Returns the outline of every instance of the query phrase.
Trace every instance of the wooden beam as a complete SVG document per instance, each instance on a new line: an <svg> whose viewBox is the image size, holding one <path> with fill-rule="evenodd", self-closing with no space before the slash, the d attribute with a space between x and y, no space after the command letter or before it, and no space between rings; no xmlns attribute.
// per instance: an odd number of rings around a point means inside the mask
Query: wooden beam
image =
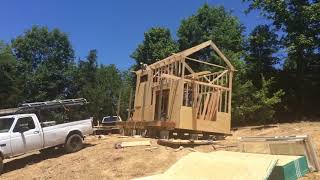
<svg viewBox="0 0 320 180"><path fill-rule="evenodd" d="M194 74L195 73L191 67L186 63L184 61L185 67L191 74Z"/></svg>
<svg viewBox="0 0 320 180"><path fill-rule="evenodd" d="M206 120L204 119L205 117L205 116L208 106L209 99L211 98L211 93L207 93L204 103L204 106L202 107L204 107L201 113L201 115L200 119L202 120Z"/></svg>
<svg viewBox="0 0 320 180"><path fill-rule="evenodd" d="M184 62L185 67L192 73L195 73L192 69L188 64ZM204 76L205 79L209 82L211 81L206 77Z"/></svg>
<svg viewBox="0 0 320 180"><path fill-rule="evenodd" d="M214 64L203 61L188 57L184 57L187 59L192 61L201 63L206 64L211 66L220 67L218 68L228 69L226 67Z"/></svg>
<svg viewBox="0 0 320 180"><path fill-rule="evenodd" d="M224 71L214 79L211 81L209 82L212 83L217 80L229 71L227 70Z"/></svg>
<svg viewBox="0 0 320 180"><path fill-rule="evenodd" d="M156 68L160 66L164 66L175 62L178 61L185 60L183 59L187 58L190 60L190 58L186 56L188 56L196 52L209 46L212 48L227 65L232 71L235 71L235 69L228 59L227 59L217 46L210 40L193 47L180 52L172 55L162 60L156 62L148 66L147 69L152 69ZM138 74L142 72L142 70L139 70L135 72ZM198 61L202 63L204 63L204 62L197 60ZM222 66L221 66L221 68L226 68ZM214 65L217 66L219 65Z"/></svg>
<svg viewBox="0 0 320 180"><path fill-rule="evenodd" d="M210 87L221 88L219 89L229 90L229 88L218 85L211 84L199 81L187 79L184 79L184 81L189 82L194 82L194 83ZM162 74L161 78L162 77L165 78L169 78L178 80L182 78L175 76L167 74Z"/></svg>
<svg viewBox="0 0 320 180"><path fill-rule="evenodd" d="M160 87L159 100L157 109L158 113L158 118L157 116L158 119L156 120L160 121L161 120L162 106L162 102L163 88L163 79L160 79Z"/></svg>
<svg viewBox="0 0 320 180"><path fill-rule="evenodd" d="M171 101L170 103L169 116L169 120L171 120L173 109L173 108L175 101L176 93L178 88L179 82L178 80L174 80L173 82L173 86L171 90L169 90L173 92L171 94L173 95L169 98L171 98L170 101Z"/></svg>
<svg viewBox="0 0 320 180"><path fill-rule="evenodd" d="M127 119L129 120L131 117L132 108L131 110L132 104L132 88L130 88L129 102L128 107L128 115Z"/></svg>
<svg viewBox="0 0 320 180"><path fill-rule="evenodd" d="M216 72L203 75L200 75L199 78L203 76L207 76L206 77L218 74L221 74L223 71L224 70Z"/></svg>
<svg viewBox="0 0 320 180"><path fill-rule="evenodd" d="M228 101L228 113L231 114L231 107L232 93L232 84L233 72L230 72L229 77L229 91L228 96L229 94Z"/></svg>
<svg viewBox="0 0 320 180"><path fill-rule="evenodd" d="M143 86L143 93L142 102L141 117L141 121L144 121L144 116L145 106L146 92L146 83L144 83Z"/></svg>
<svg viewBox="0 0 320 180"><path fill-rule="evenodd" d="M202 71L200 72L199 72L187 75L184 77L192 77L193 78L205 75L211 73L210 71Z"/></svg>
<svg viewBox="0 0 320 180"><path fill-rule="evenodd" d="M204 42L191 48L185 50L179 53L180 54L183 56L188 56L198 51L207 47L211 45L212 41L210 40L205 42Z"/></svg>
<svg viewBox="0 0 320 180"><path fill-rule="evenodd" d="M211 46L215 51L222 59L223 61L224 59L224 61L232 71L235 71L235 69L231 63L224 55L216 45L211 41Z"/></svg>

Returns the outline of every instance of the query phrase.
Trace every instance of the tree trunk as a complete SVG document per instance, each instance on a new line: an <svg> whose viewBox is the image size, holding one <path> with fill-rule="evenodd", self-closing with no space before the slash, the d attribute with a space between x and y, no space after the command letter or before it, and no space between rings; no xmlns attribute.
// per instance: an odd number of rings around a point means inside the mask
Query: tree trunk
<svg viewBox="0 0 320 180"><path fill-rule="evenodd" d="M297 62L296 77L297 84L296 95L296 109L297 107L296 116L297 120L302 120L304 113L304 105L305 107L304 98L304 84L305 86L304 80L305 64L306 60L304 59L303 50L304 49L299 48L297 51L296 57Z"/></svg>

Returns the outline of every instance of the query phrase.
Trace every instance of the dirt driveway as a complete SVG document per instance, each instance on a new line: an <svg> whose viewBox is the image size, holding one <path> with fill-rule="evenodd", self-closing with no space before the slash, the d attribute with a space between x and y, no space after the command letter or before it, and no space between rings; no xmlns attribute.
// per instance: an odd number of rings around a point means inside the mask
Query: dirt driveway
<svg viewBox="0 0 320 180"><path fill-rule="evenodd" d="M15 179L19 180L24 179L52 179L56 180L79 179L83 180L90 179L127 179L162 173L183 156L191 152L190 148L185 148L179 151L172 148L157 145L156 140L150 138L152 145L159 148L148 152L145 147L133 147L122 149L115 149L113 144L124 141L133 141L145 139L146 138L120 138L116 136L106 136L103 140L93 136L89 136L85 141L85 148L76 153L68 154L64 154L58 151L48 155L44 155L37 152L8 160L5 161L5 168L1 178L7 180ZM318 152L320 152L320 123L314 123L305 122L301 123L275 125L275 127L261 130L253 130L249 127L240 129L233 132L233 136L228 138L220 143L221 145L232 146L237 145L237 137L242 136L246 136L259 135L263 136L284 135L292 135L311 134L315 142ZM195 151L208 152L214 151L214 148L210 145L194 147ZM320 179L320 173L310 173L302 179ZM225 150L237 151L237 147L219 148Z"/></svg>

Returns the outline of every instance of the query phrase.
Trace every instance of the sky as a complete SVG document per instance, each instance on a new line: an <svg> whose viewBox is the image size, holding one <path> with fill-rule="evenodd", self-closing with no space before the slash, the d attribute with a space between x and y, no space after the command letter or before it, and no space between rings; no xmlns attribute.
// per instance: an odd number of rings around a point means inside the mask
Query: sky
<svg viewBox="0 0 320 180"><path fill-rule="evenodd" d="M21 34L34 25L46 26L50 29L57 28L66 33L69 37L76 54L77 59L86 57L90 49L97 49L98 53L98 62L102 64L116 64L119 68L123 70L131 66L135 61L129 56L143 40L143 36L146 31L152 27L168 27L176 40L176 32L182 20L192 15L205 3L212 5L223 5L227 10L231 10L233 15L238 17L240 21L246 28L245 34L248 35L256 25L268 23L257 11L250 13L247 16L244 12L248 5L239 0L163 0L159 1L151 0L90 0L68 0L4 0L1 1L0 20L0 40L10 43L12 39Z"/></svg>

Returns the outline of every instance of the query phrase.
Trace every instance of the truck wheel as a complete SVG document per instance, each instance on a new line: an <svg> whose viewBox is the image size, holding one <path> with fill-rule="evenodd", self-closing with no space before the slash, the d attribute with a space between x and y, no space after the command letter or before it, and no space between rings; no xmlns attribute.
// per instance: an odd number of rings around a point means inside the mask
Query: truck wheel
<svg viewBox="0 0 320 180"><path fill-rule="evenodd" d="M69 136L65 144L65 151L68 153L70 153L78 151L81 149L82 149L83 145L83 141L82 137L78 134L74 134L70 136Z"/></svg>
<svg viewBox="0 0 320 180"><path fill-rule="evenodd" d="M2 174L3 170L3 166L4 166L3 162L3 158L1 156L0 159L0 174Z"/></svg>

